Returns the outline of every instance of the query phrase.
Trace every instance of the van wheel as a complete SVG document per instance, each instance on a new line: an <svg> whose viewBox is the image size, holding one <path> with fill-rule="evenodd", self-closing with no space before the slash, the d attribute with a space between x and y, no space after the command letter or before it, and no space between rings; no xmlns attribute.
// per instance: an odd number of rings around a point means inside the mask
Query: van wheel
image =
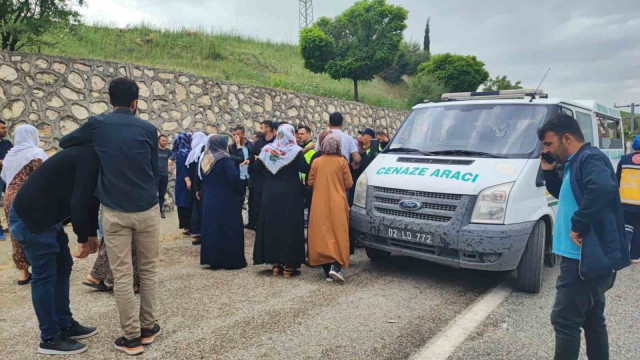
<svg viewBox="0 0 640 360"><path fill-rule="evenodd" d="M543 264L545 256L545 221L539 220L534 226L532 231L529 237L523 254L517 269L517 288L523 291L533 293L539 293L542 284Z"/></svg>
<svg viewBox="0 0 640 360"><path fill-rule="evenodd" d="M387 258L392 254L389 252L369 247L366 247L365 250L368 257L373 261L382 260Z"/></svg>

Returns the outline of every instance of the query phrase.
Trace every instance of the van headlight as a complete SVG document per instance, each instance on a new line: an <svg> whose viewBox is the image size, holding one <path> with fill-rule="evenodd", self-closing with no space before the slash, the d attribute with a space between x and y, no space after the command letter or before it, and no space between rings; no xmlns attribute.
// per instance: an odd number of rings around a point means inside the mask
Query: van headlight
<svg viewBox="0 0 640 360"><path fill-rule="evenodd" d="M363 172L357 180L356 185L353 204L356 206L363 208L366 208L366 202L368 182L366 172Z"/></svg>
<svg viewBox="0 0 640 360"><path fill-rule="evenodd" d="M491 187L483 190L478 196L471 219L471 223L503 224L505 219L506 210L508 198L514 182L511 182Z"/></svg>

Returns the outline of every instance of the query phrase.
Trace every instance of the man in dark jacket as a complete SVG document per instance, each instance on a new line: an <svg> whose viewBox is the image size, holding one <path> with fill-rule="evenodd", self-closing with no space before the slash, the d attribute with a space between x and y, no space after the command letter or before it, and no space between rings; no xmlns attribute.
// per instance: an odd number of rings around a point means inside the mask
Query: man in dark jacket
<svg viewBox="0 0 640 360"><path fill-rule="evenodd" d="M35 170L23 185L17 195L9 212L11 234L24 248L27 257L32 266L33 275L31 288L33 304L41 332L41 342L37 352L44 354L57 355L76 354L87 350L86 345L74 340L87 338L96 334L96 328L83 327L74 320L69 305L69 280L73 263L68 245L69 240L61 224L70 220L74 231L78 237L78 252L75 256L82 259L98 250L97 229L99 201L93 195L97 181L99 164L97 155L91 146L79 146L63 150L51 157Z"/></svg>
<svg viewBox="0 0 640 360"><path fill-rule="evenodd" d="M256 228L258 221L263 190L263 185L264 179L258 166L264 166L255 161L258 156L264 147L276 140L277 129L272 121L266 120L261 123L261 134L256 141L251 152L249 170L249 198L250 202L249 207L249 224L245 227L252 230Z"/></svg>
<svg viewBox="0 0 640 360"><path fill-rule="evenodd" d="M554 156L550 163L541 156L541 164L548 191L559 200L553 232L553 252L562 257L561 271L556 284L557 291L551 319L556 335L555 359L578 359L582 327L585 332L588 359L609 359L608 336L604 317L605 303L605 294L614 284L616 271L629 264L629 251L625 236L625 228L615 172L607 156L584 141L584 136L576 120L566 114L558 114L537 131L544 147L543 154ZM564 174L560 177L556 168L557 164L564 164Z"/></svg>

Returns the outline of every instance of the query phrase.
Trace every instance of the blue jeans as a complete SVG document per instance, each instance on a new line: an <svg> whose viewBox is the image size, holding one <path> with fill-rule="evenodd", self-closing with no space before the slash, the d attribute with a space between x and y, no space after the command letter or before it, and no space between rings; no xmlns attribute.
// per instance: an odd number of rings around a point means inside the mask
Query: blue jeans
<svg viewBox="0 0 640 360"><path fill-rule="evenodd" d="M22 245L32 268L31 292L33 305L38 319L42 340L50 339L59 333L64 328L71 326L72 314L69 305L69 280L72 268L73 262L68 245L69 240L61 225L59 224L43 232L35 234L29 231L12 206L9 213L10 232L15 240Z"/></svg>

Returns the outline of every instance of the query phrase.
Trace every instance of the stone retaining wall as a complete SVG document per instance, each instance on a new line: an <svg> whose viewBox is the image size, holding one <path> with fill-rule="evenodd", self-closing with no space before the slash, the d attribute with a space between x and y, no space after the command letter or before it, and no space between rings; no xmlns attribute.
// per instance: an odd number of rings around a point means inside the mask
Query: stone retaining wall
<svg viewBox="0 0 640 360"><path fill-rule="evenodd" d="M192 132L201 130L210 133L230 133L237 124L244 125L250 134L259 129L259 123L264 120L285 121L294 124L303 123L311 127L314 131L326 129L330 112L339 111L345 116L345 131L353 135L359 129L368 127L393 133L408 112L375 107L353 102L315 96L268 88L254 87L187 74L135 65L95 60L66 58L32 54L25 54L0 51L0 118L8 122L10 136L16 126L27 122L39 128L43 148L50 154L57 152L59 139L75 129L90 116L111 110L107 90L109 81L116 77L126 76L134 79L140 86L139 117L152 122L172 140L175 134L184 131ZM172 182L169 193L172 199Z"/></svg>

